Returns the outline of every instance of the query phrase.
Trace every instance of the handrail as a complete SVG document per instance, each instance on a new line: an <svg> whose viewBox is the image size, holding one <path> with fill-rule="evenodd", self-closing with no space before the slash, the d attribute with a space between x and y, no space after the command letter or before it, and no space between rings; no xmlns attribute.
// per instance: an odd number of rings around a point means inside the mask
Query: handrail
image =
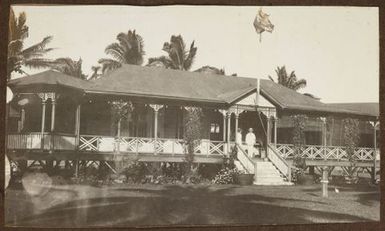
<svg viewBox="0 0 385 231"><path fill-rule="evenodd" d="M267 144L268 149L267 156L268 158L281 173L284 174L289 182L291 181L291 170L292 166L282 157L277 152L274 147L273 147L269 144Z"/></svg>
<svg viewBox="0 0 385 231"><path fill-rule="evenodd" d="M255 174L255 166L254 162L247 154L240 145L236 143L236 147L242 152L237 152L237 156L239 161L245 170L250 174ZM242 154L241 156L239 155L240 153ZM245 163L246 162L248 163Z"/></svg>
<svg viewBox="0 0 385 231"><path fill-rule="evenodd" d="M320 148L325 147L324 145L314 145L306 144L301 147L318 147ZM346 148L346 146L341 146L331 145L327 145L326 147L329 148ZM277 146L287 145L286 146L294 147L294 144L278 143L277 142ZM375 149L374 147L355 147L355 149ZM377 149L379 148L375 148Z"/></svg>

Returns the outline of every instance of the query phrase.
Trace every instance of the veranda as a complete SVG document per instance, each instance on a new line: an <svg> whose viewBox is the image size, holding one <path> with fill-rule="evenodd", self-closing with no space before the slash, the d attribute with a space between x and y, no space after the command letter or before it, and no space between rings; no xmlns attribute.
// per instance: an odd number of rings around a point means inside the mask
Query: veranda
<svg viewBox="0 0 385 231"><path fill-rule="evenodd" d="M341 118L348 117L356 117L364 121L373 121L373 146L355 149L356 168L365 168L372 173L378 165L379 153L376 142L378 124L375 117L361 114L354 111L332 109L319 102L308 97L278 86L270 81L226 76L208 76L196 73L141 67L127 66L103 78L89 82L71 77L52 71L43 72L35 75L11 81L10 86L17 95L10 104L15 114L9 109L7 149L12 160L27 167L29 159L32 165L38 163L45 165L65 161L76 168L80 160L86 166L114 160L118 157L135 156L139 161L150 162L183 162L186 148L183 139L184 122L187 108L200 108L203 113L202 139L195 149L195 161L199 163L221 163L228 157L235 140L235 132L239 127L246 131L248 127L253 127L260 144L262 160L270 161L287 180L291 180L293 145L279 143L280 140L287 140L288 132L281 120L297 113L308 114L319 128L311 129L311 144L305 146L303 153L308 166L350 167L345 147L332 145L327 136L326 116L334 115ZM117 100L130 101L133 105L133 113L117 126L113 123L110 103ZM240 144L238 158L244 169L251 173L256 173L258 162L248 157ZM302 104L299 108L309 108L301 111L290 105L283 107L287 96ZM166 89L167 81L174 87L172 91ZM187 80L194 89L184 89ZM154 85L145 84L157 81L164 81Z"/></svg>

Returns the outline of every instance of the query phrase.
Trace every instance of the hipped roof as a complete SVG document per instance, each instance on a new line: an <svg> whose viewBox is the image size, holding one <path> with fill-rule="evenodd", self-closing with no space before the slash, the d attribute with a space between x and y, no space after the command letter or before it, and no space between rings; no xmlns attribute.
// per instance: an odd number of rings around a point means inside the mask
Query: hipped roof
<svg viewBox="0 0 385 231"><path fill-rule="evenodd" d="M157 67L145 67L134 65L123 65L122 67L107 73L95 80L87 81L76 78L51 70L9 81L9 86L13 89L26 89L37 86L41 88L59 87L76 89L88 94L120 95L171 100L187 101L191 103L198 102L217 104L221 104L229 106L258 89L258 80L255 78L250 78L230 76L174 70ZM361 116L375 116L371 111L363 110L356 110L355 108L341 107L324 103L311 97L302 94L266 79L260 79L260 94L273 104L280 110L296 111L308 113L318 113L349 114Z"/></svg>

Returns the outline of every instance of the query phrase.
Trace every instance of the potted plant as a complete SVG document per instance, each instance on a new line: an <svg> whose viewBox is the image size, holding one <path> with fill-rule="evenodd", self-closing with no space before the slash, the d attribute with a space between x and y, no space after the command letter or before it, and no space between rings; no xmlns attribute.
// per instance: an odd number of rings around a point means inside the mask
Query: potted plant
<svg viewBox="0 0 385 231"><path fill-rule="evenodd" d="M244 171L238 171L238 173L236 175L236 182L240 185L252 185L252 184L254 180L254 174L247 173Z"/></svg>

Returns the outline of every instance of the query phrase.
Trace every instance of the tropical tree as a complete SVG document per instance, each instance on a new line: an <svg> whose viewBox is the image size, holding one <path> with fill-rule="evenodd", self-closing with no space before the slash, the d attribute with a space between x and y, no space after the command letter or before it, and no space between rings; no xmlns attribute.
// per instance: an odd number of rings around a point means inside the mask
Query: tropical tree
<svg viewBox="0 0 385 231"><path fill-rule="evenodd" d="M275 70L277 77L278 81L277 79L278 84L279 84L294 90L296 91L300 89L305 87L307 83L305 79L299 79L298 81L294 71L291 72L289 76L287 72L285 66L281 66L283 67L277 67L277 69ZM274 81L274 79L270 76L269 75L270 80Z"/></svg>
<svg viewBox="0 0 385 231"><path fill-rule="evenodd" d="M90 78L89 79L89 80L98 78L100 74L99 73L100 68L101 70L101 66L93 66L91 67L92 73L92 74Z"/></svg>
<svg viewBox="0 0 385 231"><path fill-rule="evenodd" d="M80 57L78 61L77 61L67 57L68 58L59 58L54 61L51 68L59 71L65 74L78 78L86 80L87 79L87 75L85 75L82 71L82 60Z"/></svg>
<svg viewBox="0 0 385 231"><path fill-rule="evenodd" d="M103 58L98 61L102 66L102 71L103 73L107 71L115 69L121 67L122 64L127 64L142 65L143 61L143 56L145 55L143 38L134 31L129 30L127 33L119 33L116 38L119 41L108 45L105 49L105 53L113 58Z"/></svg>
<svg viewBox="0 0 385 231"><path fill-rule="evenodd" d="M161 66L167 68L187 71L191 69L193 63L196 55L197 49L194 45L194 40L191 44L189 50L186 50L186 46L184 41L181 35L176 36L172 35L169 42L165 42L162 50L169 54L166 56L162 56L154 58L149 58L148 62L148 66Z"/></svg>
<svg viewBox="0 0 385 231"><path fill-rule="evenodd" d="M46 48L51 41L53 36L46 36L42 41L27 48L24 48L24 41L29 35L29 29L26 23L27 18L25 12L20 13L18 17L16 16L14 12L11 7L9 21L8 53L7 64L7 80L11 80L11 73L16 72L22 74L27 74L23 67L36 68L46 68L52 66L52 61L43 57L45 54L52 50L52 48Z"/></svg>
<svg viewBox="0 0 385 231"><path fill-rule="evenodd" d="M212 74L225 75L225 70L223 69L221 69L214 67L206 65L207 66L204 66L194 71L195 72L205 73L208 74Z"/></svg>

